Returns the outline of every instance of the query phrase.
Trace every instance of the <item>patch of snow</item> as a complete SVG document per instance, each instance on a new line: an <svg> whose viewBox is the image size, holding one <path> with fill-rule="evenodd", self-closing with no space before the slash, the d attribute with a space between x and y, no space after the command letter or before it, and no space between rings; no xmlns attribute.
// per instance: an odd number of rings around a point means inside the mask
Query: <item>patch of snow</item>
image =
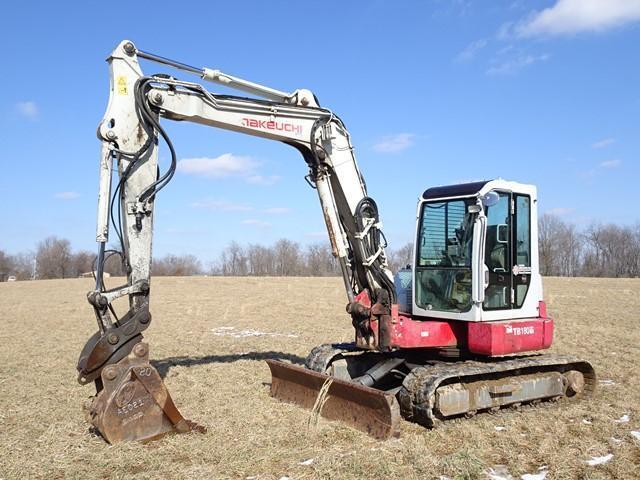
<svg viewBox="0 0 640 480"><path fill-rule="evenodd" d="M615 420L616 423L625 423L629 422L630 418L631 417L627 414L625 414L620 417L620 418Z"/></svg>
<svg viewBox="0 0 640 480"><path fill-rule="evenodd" d="M630 434L631 435L638 440L640 440L640 431L631 431Z"/></svg>
<svg viewBox="0 0 640 480"><path fill-rule="evenodd" d="M541 470L537 473L531 474L525 474L521 475L521 479L524 480L545 480L546 477L548 472L547 470L542 470L538 469Z"/></svg>
<svg viewBox="0 0 640 480"><path fill-rule="evenodd" d="M615 444L619 444L623 443L623 440L619 439L615 437L611 437L611 439Z"/></svg>
<svg viewBox="0 0 640 480"><path fill-rule="evenodd" d="M272 337L282 337L297 338L299 335L292 334L288 334L272 332L263 332L253 329L240 330L236 330L235 327L226 326L224 327L218 327L211 329L212 333L217 336L229 336L234 338L257 337L263 336Z"/></svg>
<svg viewBox="0 0 640 480"><path fill-rule="evenodd" d="M513 480L512 475L508 471L506 466L502 465L497 465L492 468L488 469L490 470L484 472L490 480Z"/></svg>
<svg viewBox="0 0 640 480"><path fill-rule="evenodd" d="M506 430L506 427L502 426L495 426L495 431L502 431Z"/></svg>
<svg viewBox="0 0 640 480"><path fill-rule="evenodd" d="M590 420L584 419L583 418L582 423L587 425L591 425L593 423Z"/></svg>
<svg viewBox="0 0 640 480"><path fill-rule="evenodd" d="M439 478L439 480L451 480L451 477L446 476L442 475L440 475Z"/></svg>
<svg viewBox="0 0 640 480"><path fill-rule="evenodd" d="M311 458L300 462L299 461L299 465L311 465L315 459Z"/></svg>
<svg viewBox="0 0 640 480"><path fill-rule="evenodd" d="M605 380L600 380L600 385L604 386L608 386L615 385L615 383L613 380L609 379L603 379Z"/></svg>
<svg viewBox="0 0 640 480"><path fill-rule="evenodd" d="M290 480L290 477L286 476L281 476L279 480Z"/></svg>
<svg viewBox="0 0 640 480"><path fill-rule="evenodd" d="M590 466L594 466L604 464L608 462L613 458L613 454L606 454L608 455L597 457L593 457L589 460L585 462Z"/></svg>

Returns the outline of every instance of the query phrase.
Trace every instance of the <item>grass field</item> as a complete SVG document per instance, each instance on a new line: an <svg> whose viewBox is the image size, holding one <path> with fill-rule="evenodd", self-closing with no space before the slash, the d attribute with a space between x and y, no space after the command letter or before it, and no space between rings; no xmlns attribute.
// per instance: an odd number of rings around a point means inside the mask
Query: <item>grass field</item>
<svg viewBox="0 0 640 480"><path fill-rule="evenodd" d="M173 436L146 445L132 444L108 445L89 432L81 407L94 388L77 385L75 367L79 351L95 328L95 320L84 296L93 283L85 279L0 283L0 479L35 478L253 478L257 479L372 478L490 478L488 472L507 472L517 479L547 466L547 479L608 478L640 478L640 441L630 433L640 431L640 335L637 322L640 309L640 279L544 279L549 312L556 318L556 337L552 352L576 354L594 363L600 384L593 399L581 402L563 402L447 423L433 432L404 421L400 438L381 443L345 426L321 420L317 428L307 428L309 412L269 398L269 371L263 359L274 357L300 363L315 344L352 339L350 320L344 312L345 298L340 279L276 278L155 278L152 287L153 324L145 335L157 366L183 415L208 427L208 433ZM613 458L603 465L588 466L587 459L612 454Z"/></svg>

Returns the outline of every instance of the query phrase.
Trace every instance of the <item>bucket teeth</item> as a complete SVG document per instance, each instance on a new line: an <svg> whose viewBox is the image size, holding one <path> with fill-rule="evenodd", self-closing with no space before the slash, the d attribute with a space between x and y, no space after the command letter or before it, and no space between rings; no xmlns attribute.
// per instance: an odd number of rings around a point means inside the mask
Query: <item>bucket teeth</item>
<svg viewBox="0 0 640 480"><path fill-rule="evenodd" d="M182 433L193 431L204 432L205 428L183 418L174 403L158 372L149 362L148 357L149 349L146 343L141 342L136 345L128 356L119 361L104 368L101 373L103 388L85 408L89 421L108 442L113 444L125 441L147 441L156 439L170 432Z"/></svg>
<svg viewBox="0 0 640 480"><path fill-rule="evenodd" d="M293 403L305 408L313 410L313 414L320 415L331 420L341 421L378 439L386 439L399 436L399 429L401 418L399 406L393 394L367 387L353 382L342 380L301 367L274 360L266 360L272 375L271 396L287 403Z"/></svg>

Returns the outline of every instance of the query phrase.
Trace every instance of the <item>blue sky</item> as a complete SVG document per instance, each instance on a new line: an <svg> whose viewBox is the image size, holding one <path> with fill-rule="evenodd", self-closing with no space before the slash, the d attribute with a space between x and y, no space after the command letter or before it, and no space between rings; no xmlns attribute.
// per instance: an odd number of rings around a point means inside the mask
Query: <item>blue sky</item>
<svg viewBox="0 0 640 480"><path fill-rule="evenodd" d="M637 223L636 193L640 169L640 0L454 1L328 1L320 2L251 1L237 2L129 2L118 6L97 2L12 2L3 8L0 37L4 46L0 103L0 199L0 249L13 253L31 249L48 234L70 239L75 249L94 249L99 143L94 133L107 105L109 77L105 58L121 39L131 39L142 49L198 66L211 67L285 91L309 87L324 105L336 111L348 126L371 196L377 200L392 248L412 240L417 195L430 186L497 177L538 185L541 209L583 226L593 222ZM317 197L304 181L306 166L296 151L279 143L193 125L164 122L181 159L208 158L213 169L200 176L183 167L156 201L155 254L192 253L208 263L231 241L270 243L283 236L305 244L324 240L325 233ZM164 71L155 64L142 63L145 73ZM164 169L170 157L161 145L160 161Z"/></svg>

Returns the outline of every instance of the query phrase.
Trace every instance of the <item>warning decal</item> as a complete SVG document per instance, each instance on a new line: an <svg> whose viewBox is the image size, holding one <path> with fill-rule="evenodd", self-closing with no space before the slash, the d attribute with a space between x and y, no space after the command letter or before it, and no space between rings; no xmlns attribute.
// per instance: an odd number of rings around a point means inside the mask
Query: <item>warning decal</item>
<svg viewBox="0 0 640 480"><path fill-rule="evenodd" d="M117 85L116 87L119 95L127 95L128 93L127 78L124 76L118 76L116 81Z"/></svg>

